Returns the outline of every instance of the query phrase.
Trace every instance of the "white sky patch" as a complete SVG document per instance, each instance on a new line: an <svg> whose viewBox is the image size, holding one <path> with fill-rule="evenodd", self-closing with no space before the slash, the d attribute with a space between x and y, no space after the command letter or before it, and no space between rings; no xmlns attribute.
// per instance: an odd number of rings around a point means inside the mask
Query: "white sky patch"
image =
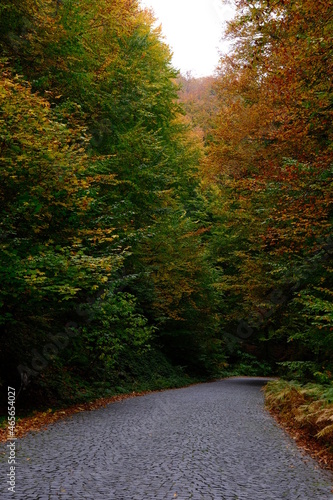
<svg viewBox="0 0 333 500"><path fill-rule="evenodd" d="M184 74L190 70L195 77L212 75L219 61L219 53L228 51L228 43L221 40L226 21L231 19L234 14L234 8L230 5L224 5L222 0L141 0L142 7L152 8L158 20L158 24L162 24L162 32L173 53L173 65Z"/></svg>

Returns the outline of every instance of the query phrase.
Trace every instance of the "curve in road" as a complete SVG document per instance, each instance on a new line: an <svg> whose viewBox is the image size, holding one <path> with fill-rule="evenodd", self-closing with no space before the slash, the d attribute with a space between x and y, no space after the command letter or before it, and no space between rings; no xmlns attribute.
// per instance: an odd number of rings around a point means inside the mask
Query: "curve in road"
<svg viewBox="0 0 333 500"><path fill-rule="evenodd" d="M261 387L268 380L260 378L234 378L225 380L157 393L122 401L92 412L84 412L50 426L48 430L22 438L16 442L16 494L7 491L8 449L5 444L0 447L1 466L0 481L3 499L12 498L23 500L147 500L189 500L332 500L332 474L319 468L315 461L301 452L290 437L281 429L264 409Z"/></svg>

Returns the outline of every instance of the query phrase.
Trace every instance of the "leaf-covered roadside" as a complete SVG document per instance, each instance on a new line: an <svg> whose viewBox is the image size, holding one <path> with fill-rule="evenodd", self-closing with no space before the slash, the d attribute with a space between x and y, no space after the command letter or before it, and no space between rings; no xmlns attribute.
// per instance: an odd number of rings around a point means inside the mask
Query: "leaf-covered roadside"
<svg viewBox="0 0 333 500"><path fill-rule="evenodd" d="M300 446L307 452L319 461L322 466L333 470L333 385L323 385L310 383L305 385L295 381L288 381L282 380L269 382L264 388L266 407L276 419L291 435Z"/></svg>
<svg viewBox="0 0 333 500"><path fill-rule="evenodd" d="M79 404L59 410L55 410L49 409L45 411L35 411L33 415L21 418L16 421L15 430L15 437L20 438L31 432L35 432L45 430L50 425L58 421L72 416L77 413L85 411L92 411L107 406L107 405L127 399L146 395L146 394L159 391L150 391L134 392L127 394L121 394L105 398L100 398L94 401ZM0 430L0 442L4 442L10 439L8 433L6 426L4 425Z"/></svg>
<svg viewBox="0 0 333 500"><path fill-rule="evenodd" d="M16 421L15 430L15 438L21 438L29 432L35 432L46 429L48 425L52 424L62 419L83 411L92 411L104 407L109 404L126 399L143 395L148 392L137 393L133 392L132 394L128 394L118 395L107 398L102 398L92 402L79 404L59 410L55 410L49 409L45 411L37 411L31 416L20 418ZM0 430L0 442L4 442L9 439L8 432L5 424Z"/></svg>

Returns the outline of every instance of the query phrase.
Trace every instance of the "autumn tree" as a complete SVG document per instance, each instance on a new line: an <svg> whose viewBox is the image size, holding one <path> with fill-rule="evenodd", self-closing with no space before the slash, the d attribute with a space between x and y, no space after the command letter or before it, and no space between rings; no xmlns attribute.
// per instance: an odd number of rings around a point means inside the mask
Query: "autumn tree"
<svg viewBox="0 0 333 500"><path fill-rule="evenodd" d="M214 118L218 109L216 97L216 93L214 85L215 81L215 77L211 76L196 78L188 74L186 75L180 75L178 79L180 86L180 99L184 106L186 115L194 127L194 129L204 142L207 143L210 137L209 133L214 123Z"/></svg>
<svg viewBox="0 0 333 500"><path fill-rule="evenodd" d="M234 42L234 51L221 60L217 88L220 110L216 118L214 136L206 166L206 178L219 189L222 202L219 211L220 221L228 221L228 231L221 224L219 232L222 276L220 287L228 294L233 287L232 300L243 303L243 317L263 339L288 340L295 357L310 356L315 348L317 359L329 359L329 347L332 341L332 318L329 305L330 275L329 260L331 243L332 201L332 115L331 111L332 93L331 36L332 20L328 3L302 0L293 2L236 1L237 11L235 19L229 23L228 35ZM232 258L226 256L225 247L226 237L234 239ZM271 298L274 291L279 292L280 298L275 304ZM236 272L230 273L229 260L235 261ZM233 318L241 314L238 307L231 309Z"/></svg>

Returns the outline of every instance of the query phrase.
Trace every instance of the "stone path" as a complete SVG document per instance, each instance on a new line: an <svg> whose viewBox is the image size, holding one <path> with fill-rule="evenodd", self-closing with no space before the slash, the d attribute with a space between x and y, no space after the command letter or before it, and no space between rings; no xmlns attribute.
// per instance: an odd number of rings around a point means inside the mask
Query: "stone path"
<svg viewBox="0 0 333 500"><path fill-rule="evenodd" d="M103 409L81 413L50 426L48 430L22 438L16 442L16 494L7 492L8 450L5 444L0 445L0 498L27 500L85 499L94 500L190 500L332 500L333 476L320 468L312 459L302 454L293 442L263 408L263 395L260 389L265 380L254 378L233 378L187 388L156 393L112 404Z"/></svg>

